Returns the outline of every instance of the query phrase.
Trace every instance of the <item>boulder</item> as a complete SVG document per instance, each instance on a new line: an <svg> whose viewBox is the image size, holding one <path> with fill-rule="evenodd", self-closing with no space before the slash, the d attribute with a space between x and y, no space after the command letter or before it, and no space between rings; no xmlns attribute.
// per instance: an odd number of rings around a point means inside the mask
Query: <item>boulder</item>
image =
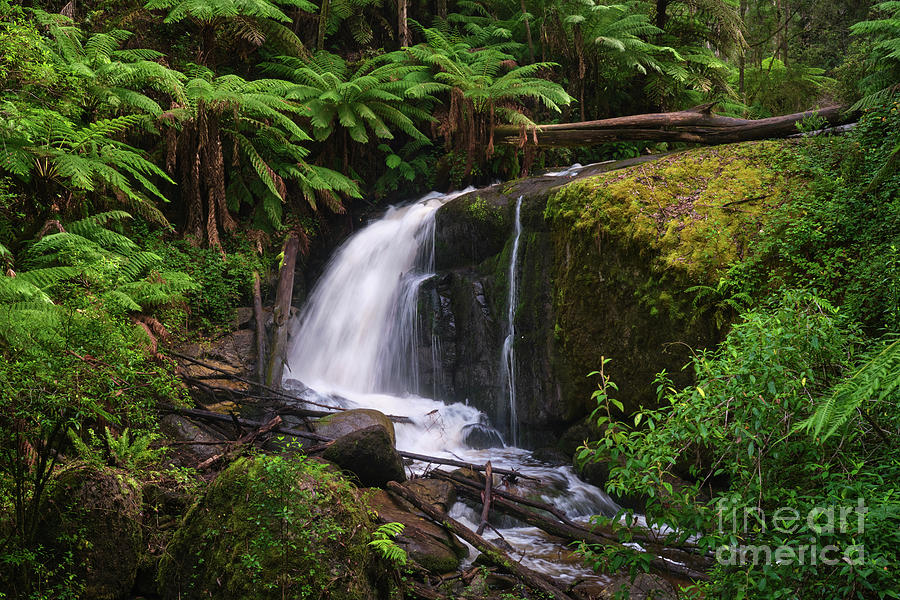
<svg viewBox="0 0 900 600"><path fill-rule="evenodd" d="M392 445L397 444L393 422L384 414L374 409L353 409L351 410L343 411L321 418L315 422L315 432L321 435L333 438L338 438L353 432L376 425L383 427L388 432Z"/></svg>
<svg viewBox="0 0 900 600"><path fill-rule="evenodd" d="M41 542L59 556L71 555L75 573L85 586L82 596L83 600L113 600L125 597L133 587L142 548L141 512L142 494L139 484L124 471L83 465L65 470L58 476L48 499L42 509L42 519L38 535Z"/></svg>
<svg viewBox="0 0 900 600"><path fill-rule="evenodd" d="M179 463L175 466L188 466L193 467L204 460L221 453L227 444L211 444L221 440L185 417L175 414L167 414L160 421L160 430L168 438L175 441L188 442L199 442L195 444L187 444L181 445L173 462Z"/></svg>
<svg viewBox="0 0 900 600"><path fill-rule="evenodd" d="M378 562L367 545L372 527L367 510L353 486L318 462L296 455L241 458L233 463L215 479L187 513L161 560L157 581L162 598L185 600L216 598L222 600L267 600L274 597L309 598L327 597L333 600L373 600L380 595L376 590Z"/></svg>
<svg viewBox="0 0 900 600"><path fill-rule="evenodd" d="M394 494L383 490L377 490L369 499L370 505L377 513L380 520L387 522L398 522L404 524L404 530L395 540L398 545L406 551L411 559L432 573L441 574L456 570L459 566L461 559L468 555L468 548L452 534L433 522L425 518L408 503ZM418 495L423 489L417 486L413 489ZM415 482L408 482L404 485L411 485Z"/></svg>
<svg viewBox="0 0 900 600"><path fill-rule="evenodd" d="M403 461L395 449L387 430L382 425L374 425L353 432L336 439L323 453L323 458L338 465L341 469L356 476L361 487L384 487L388 481L404 482L406 477Z"/></svg>
<svg viewBox="0 0 900 600"><path fill-rule="evenodd" d="M413 479L402 484L437 509L443 512L448 513L457 499L456 487L448 481L433 479Z"/></svg>
<svg viewBox="0 0 900 600"><path fill-rule="evenodd" d="M461 432L465 443L470 447L476 449L501 448L506 447L499 432L492 427L486 425L475 423L464 425Z"/></svg>

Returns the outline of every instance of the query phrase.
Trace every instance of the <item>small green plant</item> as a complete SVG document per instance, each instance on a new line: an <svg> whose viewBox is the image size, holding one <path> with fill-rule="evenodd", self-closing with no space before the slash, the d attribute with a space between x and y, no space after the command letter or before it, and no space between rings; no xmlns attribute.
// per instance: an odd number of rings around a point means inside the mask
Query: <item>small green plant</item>
<svg viewBox="0 0 900 600"><path fill-rule="evenodd" d="M394 522L389 522L381 525L373 531L372 536L374 539L367 544L385 559L398 566L406 566L408 559L407 553L397 545L393 538L395 538L402 533L405 527L402 523Z"/></svg>

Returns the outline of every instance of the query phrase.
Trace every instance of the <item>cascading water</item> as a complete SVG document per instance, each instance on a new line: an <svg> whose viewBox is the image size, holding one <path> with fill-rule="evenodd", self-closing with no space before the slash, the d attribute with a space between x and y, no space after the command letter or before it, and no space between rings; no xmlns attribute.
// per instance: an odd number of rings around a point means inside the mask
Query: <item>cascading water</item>
<svg viewBox="0 0 900 600"><path fill-rule="evenodd" d="M409 416L411 423L395 424L398 449L482 464L488 460L498 467L512 468L541 481L538 493L574 518L614 513L617 507L602 491L579 480L570 467L552 467L531 458L530 452L511 446L476 450L465 443L467 429L485 426L486 416L471 406L444 403L412 394L418 389L417 360L418 293L420 285L432 276L434 257L434 216L439 207L467 190L453 194L430 194L413 204L390 208L385 215L355 234L336 252L316 286L293 330L286 379L299 379L310 388L304 392L305 399L351 407L375 408L386 414ZM525 564L558 577L569 579L586 575L583 569L548 558L565 553L537 529L515 525L500 529L504 538L522 552ZM512 351L512 320L516 298L515 281L520 226L521 197L516 207L516 228L510 272L508 353ZM469 509L459 503L452 512L466 522ZM514 424L514 369L509 370L512 416ZM512 356L504 363L513 366Z"/></svg>
<svg viewBox="0 0 900 600"><path fill-rule="evenodd" d="M519 243L522 229L521 222L521 208L523 197L519 196L516 203L514 235L508 275L509 282L507 304L507 335L504 341L501 354L501 369L502 387L506 388L509 410L509 432L510 441L514 446L518 444L518 427L516 393L515 342L515 312L518 301L518 287L517 272Z"/></svg>

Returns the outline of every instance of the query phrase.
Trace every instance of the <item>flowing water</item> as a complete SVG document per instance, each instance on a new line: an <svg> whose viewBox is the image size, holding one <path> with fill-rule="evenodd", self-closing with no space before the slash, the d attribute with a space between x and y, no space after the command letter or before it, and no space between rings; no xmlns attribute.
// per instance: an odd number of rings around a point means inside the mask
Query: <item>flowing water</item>
<svg viewBox="0 0 900 600"><path fill-rule="evenodd" d="M504 341L501 354L501 368L502 388L506 388L509 410L509 421L510 441L514 446L518 444L518 425L517 418L515 352L515 312L518 301L518 281L517 272L519 245L521 234L521 208L523 197L519 196L516 203L515 211L514 234L508 276L509 281L507 303L507 335Z"/></svg>
<svg viewBox="0 0 900 600"><path fill-rule="evenodd" d="M337 250L309 298L294 327L285 378L300 380L308 387L305 398L346 408L357 407L374 408L387 414L409 416L411 423L395 425L398 449L482 464L489 460L497 467L512 469L541 480L536 489L518 489L554 504L572 518L584 519L595 514L613 514L618 507L602 491L579 480L569 466L555 467L531 458L531 453L514 445L476 450L465 444L465 433L472 427L486 427L487 417L477 409L463 404L441 403L439 388L435 399L418 396L418 371L416 347L419 319L417 311L419 286L434 274L434 216L439 207L468 190L451 194L432 193L411 204L390 208L385 215L354 234ZM565 580L586 577L586 571L565 556L571 553L536 529L505 519L495 521L499 532L528 566ZM516 205L516 229L510 268L508 357L511 403L514 410L515 393L512 345L516 273L521 197ZM468 524L479 520L472 508L458 502L451 514ZM495 531L486 537L499 537Z"/></svg>

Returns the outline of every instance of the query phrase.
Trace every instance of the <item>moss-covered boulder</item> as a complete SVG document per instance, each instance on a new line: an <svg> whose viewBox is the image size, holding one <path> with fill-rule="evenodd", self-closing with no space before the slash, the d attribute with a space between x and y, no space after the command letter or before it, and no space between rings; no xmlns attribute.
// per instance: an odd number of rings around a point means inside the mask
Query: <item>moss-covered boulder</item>
<svg viewBox="0 0 900 600"><path fill-rule="evenodd" d="M43 508L39 539L61 556L71 554L75 575L83 582L84 591L81 597L86 600L111 600L125 597L131 590L135 580L142 546L141 512L142 496L140 485L124 471L85 465L65 469L55 480L52 491Z"/></svg>
<svg viewBox="0 0 900 600"><path fill-rule="evenodd" d="M316 433L331 438L337 438L361 429L377 425L383 427L388 433L392 443L396 444L395 428L392 421L382 412L372 409L353 409L335 413L321 418L314 425Z"/></svg>
<svg viewBox="0 0 900 600"><path fill-rule="evenodd" d="M329 472L325 464L294 455L243 458L235 462L219 475L187 513L161 561L158 581L162 597L169 599L267 600L271 598L356 600L377 598L373 569L374 561L367 544L370 538L371 523L366 509L352 485L339 476Z"/></svg>
<svg viewBox="0 0 900 600"><path fill-rule="evenodd" d="M323 453L323 458L336 464L342 469L354 476L362 487L384 487L388 481L402 482L406 480L406 476L402 458L397 452L387 431L380 425L373 426L349 433L335 440Z"/></svg>
<svg viewBox="0 0 900 600"><path fill-rule="evenodd" d="M654 374L664 369L675 376L677 384L686 384L690 375L681 370L693 351L717 344L731 309L714 292L720 277L732 263L748 256L774 208L788 201L802 183L790 168L792 148L790 141L748 143L699 149L667 156L655 161L573 182L549 198L545 213L553 240L553 368L572 418L587 414L593 407L590 397L594 384L584 375L599 368L602 355L613 360L606 368L620 388L616 397L625 403L627 412L655 402ZM705 303L695 304L698 286L713 292Z"/></svg>

